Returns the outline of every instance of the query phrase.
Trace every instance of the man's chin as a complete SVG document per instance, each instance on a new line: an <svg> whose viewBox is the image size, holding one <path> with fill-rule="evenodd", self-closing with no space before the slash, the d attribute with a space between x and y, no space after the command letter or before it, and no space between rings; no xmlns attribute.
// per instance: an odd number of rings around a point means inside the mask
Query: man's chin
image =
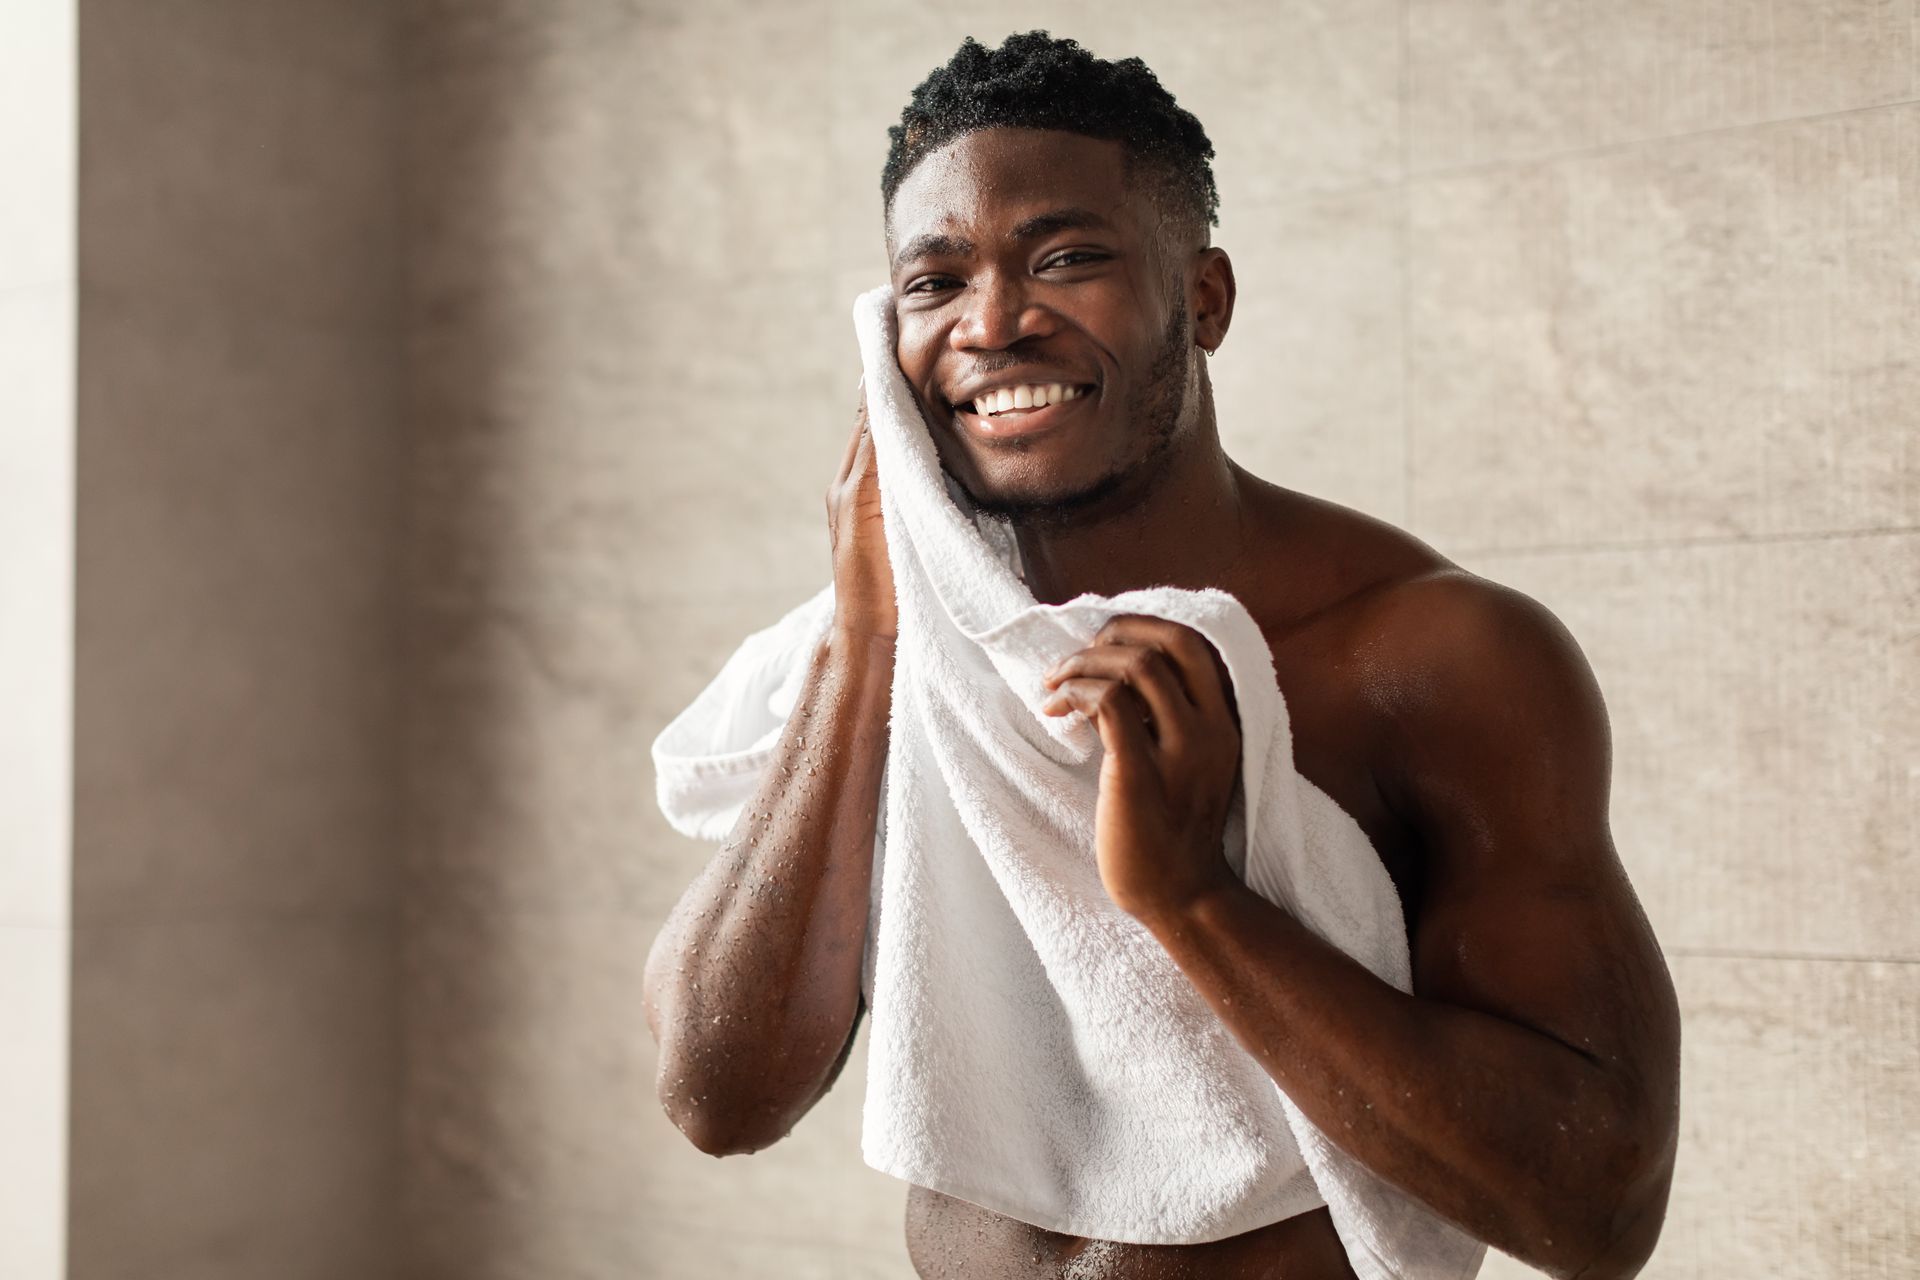
<svg viewBox="0 0 1920 1280"><path fill-rule="evenodd" d="M1022 482L996 484L989 480L969 480L943 467L948 476L967 498L975 512L1022 525L1044 525L1069 524L1118 490L1124 478L1120 473L1110 474L1088 483L1034 482L1031 477Z"/></svg>

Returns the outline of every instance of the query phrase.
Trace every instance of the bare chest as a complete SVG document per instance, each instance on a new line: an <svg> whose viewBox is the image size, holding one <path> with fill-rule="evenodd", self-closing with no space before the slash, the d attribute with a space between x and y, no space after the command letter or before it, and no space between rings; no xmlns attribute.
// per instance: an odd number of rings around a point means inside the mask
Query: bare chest
<svg viewBox="0 0 1920 1280"><path fill-rule="evenodd" d="M1384 763L1385 726L1365 695L1366 665L1335 626L1323 633L1278 638L1269 633L1279 686L1287 707L1296 769L1355 821L1378 854L1401 900L1410 939L1422 899L1424 864L1414 832L1390 809L1379 782Z"/></svg>

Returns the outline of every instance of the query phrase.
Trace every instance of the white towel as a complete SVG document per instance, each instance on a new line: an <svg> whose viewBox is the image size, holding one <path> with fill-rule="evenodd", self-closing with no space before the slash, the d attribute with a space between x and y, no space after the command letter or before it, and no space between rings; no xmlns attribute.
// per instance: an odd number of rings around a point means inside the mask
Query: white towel
<svg viewBox="0 0 1920 1280"><path fill-rule="evenodd" d="M854 303L899 613L888 750L863 980L871 1015L862 1153L873 1168L1057 1232L1124 1242L1181 1245L1231 1236L1325 1205L1360 1277L1452 1280L1477 1273L1486 1248L1332 1146L1231 1034L1153 936L1110 901L1097 874L1093 833L1102 744L1085 715L1045 716L1042 673L1122 611L1175 619L1206 635L1226 662L1241 719L1243 759L1226 837L1228 863L1254 889L1403 992L1412 987L1401 907L1393 885L1359 825L1294 768L1288 716L1264 637L1244 607L1228 592L1157 587L1040 605L1019 576L1017 543L1004 523L965 511L965 497L940 468L931 436L896 362L890 288L882 285ZM715 679L653 744L660 806L680 832L720 840L758 785L833 609L832 584L744 642Z"/></svg>

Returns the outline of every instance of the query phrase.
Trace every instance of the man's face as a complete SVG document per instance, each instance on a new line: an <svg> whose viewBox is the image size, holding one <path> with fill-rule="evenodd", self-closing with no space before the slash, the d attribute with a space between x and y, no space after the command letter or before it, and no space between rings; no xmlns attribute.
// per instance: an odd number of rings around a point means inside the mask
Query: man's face
<svg viewBox="0 0 1920 1280"><path fill-rule="evenodd" d="M1129 185L1120 144L1053 130L994 128L968 134L922 160L896 191L888 222L900 365L924 412L943 465L981 509L1029 520L1065 520L1105 499L1124 500L1164 472L1164 454L1193 422L1198 404L1183 256L1176 236L1161 233L1159 208L1148 191ZM1046 387L1046 407L1001 409L989 394Z"/></svg>

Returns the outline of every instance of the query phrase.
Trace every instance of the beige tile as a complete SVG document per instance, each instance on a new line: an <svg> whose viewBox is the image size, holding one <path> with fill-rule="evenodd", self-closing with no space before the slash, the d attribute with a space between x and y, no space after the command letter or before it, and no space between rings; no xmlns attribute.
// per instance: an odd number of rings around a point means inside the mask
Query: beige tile
<svg viewBox="0 0 1920 1280"><path fill-rule="evenodd" d="M770 314L793 314L792 299L764 283L768 277L820 270L827 263L829 171L823 146L827 127L825 25L817 4L799 4L707 21L652 20L622 24L598 40L575 42L531 56L412 78L405 91L411 263L416 293L438 306L498 282L604 292L610 281L647 293L665 288L661 272L734 283ZM698 328L707 317L693 300L674 315L683 328Z"/></svg>
<svg viewBox="0 0 1920 1280"><path fill-rule="evenodd" d="M1229 337L1209 364L1223 445L1232 458L1272 482L1341 502L1394 522L1404 520L1405 470L1401 369L1401 196L1392 187L1310 197L1225 218L1215 242L1227 250L1234 265L1238 297Z"/></svg>
<svg viewBox="0 0 1920 1280"><path fill-rule="evenodd" d="M819 583L826 562L822 499L843 447L857 368L848 304L825 271L827 171L806 157L827 117L804 53L817 28L803 7L772 14L726 9L710 23L639 19L596 43L419 82L411 151L434 196L414 201L413 233L421 247L410 278L410 414L420 433L415 465L419 584L432 597L647 590L712 595ZM779 55L791 61L778 76L765 70Z"/></svg>
<svg viewBox="0 0 1920 1280"><path fill-rule="evenodd" d="M0 708L0 776L8 780L0 794L0 925L64 926L69 920L71 854L74 541L75 293L71 283L0 291L0 472Z"/></svg>
<svg viewBox="0 0 1920 1280"><path fill-rule="evenodd" d="M1920 1032L1920 966L1906 964L1720 959L1680 956L1672 964L1683 1012L1681 1141L1667 1225L1648 1273L1663 1276L1761 1276L1895 1280L1920 1269L1920 1216L1914 1209L1912 1137L1920 1123L1920 1094L1912 1067Z"/></svg>
<svg viewBox="0 0 1920 1280"><path fill-rule="evenodd" d="M1912 303L1920 238L1920 104L1418 182L1412 191L1410 361L1415 530L1448 551L1733 534L1821 532L1912 524L1920 517L1920 460L1909 407L1920 398L1920 311Z"/></svg>
<svg viewBox="0 0 1920 1280"><path fill-rule="evenodd" d="M405 0L397 8L396 23L405 74L412 77L446 73L482 74L494 67L572 52L611 39L643 12L663 7L657 0L444 0Z"/></svg>
<svg viewBox="0 0 1920 1280"><path fill-rule="evenodd" d="M638 1241L605 1243L617 1249L677 1230L692 1242L719 1242L744 1234L808 1243L818 1249L889 1250L903 1232L904 1185L864 1166L859 1141L866 1050L858 1048L838 1084L785 1140L750 1156L715 1159L698 1152L665 1118L655 1095L656 1053L639 1004L644 963L659 920L615 910L556 913L474 912L441 903L413 911L406 943L407 1059L404 1112L409 1203L417 1207L483 1205L503 1215L518 1205L512 1233L532 1247L551 1249L529 1217L588 1215L647 1228Z"/></svg>
<svg viewBox="0 0 1920 1280"><path fill-rule="evenodd" d="M264 916L251 920L209 917L194 922L82 926L74 931L71 1274L76 1280L161 1275L227 1280L388 1275L394 1241L396 1034L393 925L390 919Z"/></svg>
<svg viewBox="0 0 1920 1280"><path fill-rule="evenodd" d="M398 263L399 157L392 76L351 78L329 65L386 58L383 7L357 0L347 7L311 3L239 6L218 4L114 0L84 7L80 38L86 108L80 115L79 273L88 291L155 296L177 307L223 305L249 313L362 329L389 324Z"/></svg>
<svg viewBox="0 0 1920 1280"><path fill-rule="evenodd" d="M14 1280L59 1280L67 1274L64 1264L68 1160L67 1137L70 932L63 928L0 925L0 1084L0 1273Z"/></svg>
<svg viewBox="0 0 1920 1280"><path fill-rule="evenodd" d="M414 536L417 588L427 599L522 599L530 597L717 598L768 591L811 593L831 574L824 499L851 427L852 376L844 387L816 381L788 388L791 394L692 390L664 385L647 391L638 380L614 402L585 414L511 421L512 408L502 401L494 425L437 421L415 444ZM574 399L575 387L555 397Z"/></svg>
<svg viewBox="0 0 1920 1280"><path fill-rule="evenodd" d="M1255 0L1214 0L1191 5L1137 5L1126 8L1125 54L1141 56L1181 104L1197 116L1217 149L1213 163L1221 195L1223 222L1243 208L1257 208L1296 193L1398 181L1401 175L1400 98L1402 16L1398 0L1318 0L1275 6Z"/></svg>
<svg viewBox="0 0 1920 1280"><path fill-rule="evenodd" d="M1552 609L1576 637L1600 681L1613 727L1612 817L1615 843L1664 946L1920 958L1920 831L1914 786L1920 771L1920 605L1913 588L1920 565L1920 533L1885 536L1467 559L1466 567L1525 592Z"/></svg>
<svg viewBox="0 0 1920 1280"><path fill-rule="evenodd" d="M1509 0L1417 0L1409 5L1410 160L1414 170L1528 157L1580 148L1882 104L1920 95L1910 48L1914 0L1828 0L1819 4L1756 4L1746 0L1677 4L1646 0L1604 6L1527 4Z"/></svg>
<svg viewBox="0 0 1920 1280"><path fill-rule="evenodd" d="M397 24L388 0L260 0L238 7L216 0L88 0L79 6L85 64L102 52L143 52L147 58L166 66L233 67L255 63L275 65L285 74L329 75L359 84L390 82L396 71ZM87 64L90 109L94 93L103 87ZM399 8L419 7L423 0L409 0Z"/></svg>
<svg viewBox="0 0 1920 1280"><path fill-rule="evenodd" d="M769 625L805 597L760 593L699 605L651 601L535 603L428 613L420 619L413 689L407 877L416 900L468 902L525 909L616 908L664 916L715 849L669 829L657 806L650 748L655 735L704 687L747 634Z"/></svg>
<svg viewBox="0 0 1920 1280"><path fill-rule="evenodd" d="M284 909L381 905L391 892L398 625L394 554L399 484L390 355L380 335L273 324L118 296L83 303L75 716L75 912L97 917L244 905Z"/></svg>
<svg viewBox="0 0 1920 1280"><path fill-rule="evenodd" d="M444 275L416 274L409 302L406 343L414 413L436 428L477 425L522 413L581 415L601 408L645 424L658 398L684 391L760 395L784 410L803 413L822 378L849 392L860 367L851 319L852 296L830 285L822 271L709 278L666 265L620 275L593 270L585 263L543 265L529 255L478 253L447 261Z"/></svg>

